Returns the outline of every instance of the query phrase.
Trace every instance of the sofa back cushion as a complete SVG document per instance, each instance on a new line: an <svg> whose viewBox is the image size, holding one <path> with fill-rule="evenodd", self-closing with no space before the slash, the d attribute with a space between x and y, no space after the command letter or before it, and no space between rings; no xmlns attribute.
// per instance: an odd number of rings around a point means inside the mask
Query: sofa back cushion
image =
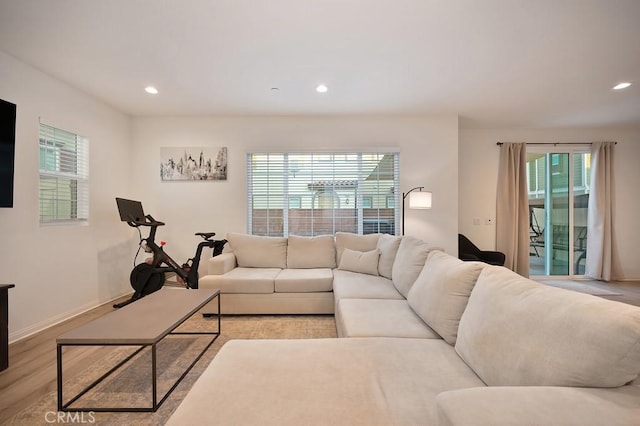
<svg viewBox="0 0 640 426"><path fill-rule="evenodd" d="M353 233L341 232L337 232L335 236L336 252L336 264L339 265L344 248L348 248L355 251L366 252L376 249L378 240L380 234L373 234L361 235Z"/></svg>
<svg viewBox="0 0 640 426"><path fill-rule="evenodd" d="M460 319L467 305L468 299L480 273L485 264L478 262L464 262L455 257L438 250L430 251L430 253L420 274L408 293L407 299L410 306L422 320L426 323L448 343L454 345L456 341Z"/></svg>
<svg viewBox="0 0 640 426"><path fill-rule="evenodd" d="M323 235L314 237L296 236L288 236L287 261L287 267L295 269L298 268L336 268L336 263L335 244L333 235Z"/></svg>
<svg viewBox="0 0 640 426"><path fill-rule="evenodd" d="M286 268L287 254L287 238L283 237L274 237L258 236L235 233L229 233L227 236L228 243L236 257L238 267L280 268Z"/></svg>
<svg viewBox="0 0 640 426"><path fill-rule="evenodd" d="M377 248L380 254L379 260L378 271L379 275L386 277L384 278L392 279L392 269L402 237L386 234L380 234L377 244Z"/></svg>
<svg viewBox="0 0 640 426"><path fill-rule="evenodd" d="M481 272L460 322L455 350L488 386L566 386L589 387L619 387L635 379L640 371L640 308L572 291L551 287L526 279L503 267L487 266Z"/></svg>
<svg viewBox="0 0 640 426"><path fill-rule="evenodd" d="M417 238L409 236L403 236L398 248L395 260L392 269L392 281L397 290L406 298L411 287L419 275L423 268L428 255L432 248L425 242Z"/></svg>

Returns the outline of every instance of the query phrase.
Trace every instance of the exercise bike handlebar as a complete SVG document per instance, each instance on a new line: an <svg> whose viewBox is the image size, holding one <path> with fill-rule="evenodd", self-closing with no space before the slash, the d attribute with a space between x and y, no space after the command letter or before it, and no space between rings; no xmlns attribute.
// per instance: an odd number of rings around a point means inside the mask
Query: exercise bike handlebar
<svg viewBox="0 0 640 426"><path fill-rule="evenodd" d="M132 218L132 220L128 221L127 222L128 225L134 227L147 226L151 227L164 226L165 224L164 222L156 221L151 215L147 215L143 218L145 219L144 221L140 221Z"/></svg>

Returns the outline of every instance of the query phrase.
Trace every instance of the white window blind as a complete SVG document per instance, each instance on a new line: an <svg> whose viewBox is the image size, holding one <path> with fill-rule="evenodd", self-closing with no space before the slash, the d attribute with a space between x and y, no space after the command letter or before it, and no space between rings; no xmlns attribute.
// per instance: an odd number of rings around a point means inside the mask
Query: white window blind
<svg viewBox="0 0 640 426"><path fill-rule="evenodd" d="M339 231L366 234L381 232L395 234L399 216L396 208L399 204L399 152L323 152L319 153L295 152L252 152L247 154L247 180L248 232L255 235L282 236L294 235L305 236L332 234Z"/></svg>
<svg viewBox="0 0 640 426"><path fill-rule="evenodd" d="M40 123L39 140L39 169L40 173L39 188L40 224L73 223L83 223L88 220L89 202L89 165L88 140L82 136L44 124Z"/></svg>

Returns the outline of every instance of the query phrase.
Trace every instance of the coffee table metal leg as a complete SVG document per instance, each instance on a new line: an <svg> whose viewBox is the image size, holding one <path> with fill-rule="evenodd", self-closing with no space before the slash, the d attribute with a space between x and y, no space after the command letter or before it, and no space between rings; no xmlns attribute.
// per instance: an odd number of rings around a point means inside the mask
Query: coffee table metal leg
<svg viewBox="0 0 640 426"><path fill-rule="evenodd" d="M62 375L62 350L63 346L112 346L110 345L80 344L76 345L65 345L59 344L58 347L59 352L58 377L58 389L59 411L137 411L150 411L150 408L140 408L124 409L116 408L112 409L94 408L70 408L70 406L102 382L109 376L133 358L142 351L149 345L140 346L139 348L86 387L82 391L65 403L63 402L62 393L63 388ZM124 345L112 345L115 346L126 346Z"/></svg>
<svg viewBox="0 0 640 426"><path fill-rule="evenodd" d="M217 312L218 330L218 336L221 332L221 309L220 294L219 294L215 297L217 297L217 302L218 308Z"/></svg>
<svg viewBox="0 0 640 426"><path fill-rule="evenodd" d="M62 411L63 407L63 397L62 390L63 392L62 383L62 346L59 344L57 344L57 383L58 407L58 411Z"/></svg>
<svg viewBox="0 0 640 426"><path fill-rule="evenodd" d="M157 406L157 365L156 346L155 342L152 346L152 408L155 413Z"/></svg>

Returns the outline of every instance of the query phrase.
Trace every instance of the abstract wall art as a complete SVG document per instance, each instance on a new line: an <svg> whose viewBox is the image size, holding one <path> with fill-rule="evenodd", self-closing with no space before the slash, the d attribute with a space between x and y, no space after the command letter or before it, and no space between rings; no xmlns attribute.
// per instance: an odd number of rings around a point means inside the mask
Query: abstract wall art
<svg viewBox="0 0 640 426"><path fill-rule="evenodd" d="M218 181L227 179L227 147L161 147L160 152L161 157L160 168L161 181Z"/></svg>

